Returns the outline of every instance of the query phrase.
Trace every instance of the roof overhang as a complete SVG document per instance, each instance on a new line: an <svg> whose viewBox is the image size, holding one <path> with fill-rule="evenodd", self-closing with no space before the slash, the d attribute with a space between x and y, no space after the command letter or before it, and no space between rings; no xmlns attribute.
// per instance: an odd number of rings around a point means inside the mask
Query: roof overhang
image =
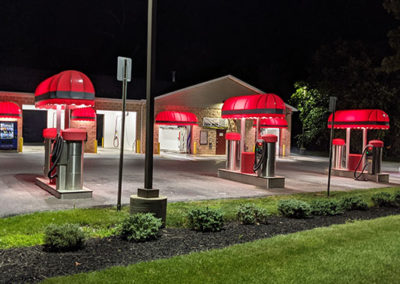
<svg viewBox="0 0 400 284"><path fill-rule="evenodd" d="M185 88L162 95L155 98L155 103L160 106L172 105L175 106L204 107L209 107L215 105L222 105L224 101L232 97L250 95L266 93L265 92L231 75L221 77ZM293 111L297 111L297 109L287 104L285 104L287 108L291 109Z"/></svg>

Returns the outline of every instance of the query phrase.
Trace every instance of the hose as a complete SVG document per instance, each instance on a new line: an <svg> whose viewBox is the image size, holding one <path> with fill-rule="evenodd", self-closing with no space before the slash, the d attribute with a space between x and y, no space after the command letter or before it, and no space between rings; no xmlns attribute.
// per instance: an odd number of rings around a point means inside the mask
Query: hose
<svg viewBox="0 0 400 284"><path fill-rule="evenodd" d="M52 165L48 173L48 177L49 179L53 179L58 176L56 172L53 176L52 173L53 171L56 167L59 160L60 160L64 145L64 143L63 138L59 135L58 134L53 144L53 149L51 155L51 159Z"/></svg>
<svg viewBox="0 0 400 284"><path fill-rule="evenodd" d="M188 129L187 145L187 153L190 154L191 154L191 126L189 126Z"/></svg>
<svg viewBox="0 0 400 284"><path fill-rule="evenodd" d="M366 152L369 147L373 147L373 145L368 144L363 150L362 155L360 159L355 168L354 173L354 178L355 180L359 180L359 179L363 174L368 165L368 163L365 164L361 172L357 176L357 169L360 165L361 161L362 163L363 158L366 153Z"/></svg>
<svg viewBox="0 0 400 284"><path fill-rule="evenodd" d="M267 149L266 144L267 143L263 142L263 150L261 154L262 155L258 162L257 163L256 154L255 157L253 168L253 171L256 172L261 166L264 162L266 158L266 153Z"/></svg>
<svg viewBox="0 0 400 284"><path fill-rule="evenodd" d="M115 129L113 141L113 146L116 148L120 147L119 146L119 140L117 128L117 119L118 119L116 116L115 121Z"/></svg>

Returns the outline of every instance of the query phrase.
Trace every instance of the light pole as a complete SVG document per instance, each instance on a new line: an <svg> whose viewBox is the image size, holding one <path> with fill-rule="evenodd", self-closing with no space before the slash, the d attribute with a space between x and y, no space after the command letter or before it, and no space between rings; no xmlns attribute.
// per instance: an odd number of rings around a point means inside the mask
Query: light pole
<svg viewBox="0 0 400 284"><path fill-rule="evenodd" d="M157 0L148 0L148 18L147 41L147 62L146 85L146 140L145 165L144 188L138 188L137 195L132 195L130 199L130 210L131 214L142 212L148 212L153 213L156 217L161 218L165 226L166 214L167 198L159 195L159 190L153 188L153 157L154 107L154 95L155 73L155 60L156 22Z"/></svg>

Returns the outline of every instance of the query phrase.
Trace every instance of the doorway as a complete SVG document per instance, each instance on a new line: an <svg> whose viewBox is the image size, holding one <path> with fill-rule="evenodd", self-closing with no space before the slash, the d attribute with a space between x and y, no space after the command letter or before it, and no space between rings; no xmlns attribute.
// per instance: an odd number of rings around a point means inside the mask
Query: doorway
<svg viewBox="0 0 400 284"><path fill-rule="evenodd" d="M226 154L226 141L225 137L226 131L225 129L217 129L216 132L216 155L222 155Z"/></svg>
<svg viewBox="0 0 400 284"><path fill-rule="evenodd" d="M23 132L24 144L30 144L34 145L43 144L43 137L42 135L43 129L47 128L47 111L27 110L23 109Z"/></svg>

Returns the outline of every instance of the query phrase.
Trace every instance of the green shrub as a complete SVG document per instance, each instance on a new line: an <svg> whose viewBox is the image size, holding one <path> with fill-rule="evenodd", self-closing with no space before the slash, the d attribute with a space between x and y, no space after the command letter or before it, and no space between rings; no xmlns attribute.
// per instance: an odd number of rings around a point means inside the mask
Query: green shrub
<svg viewBox="0 0 400 284"><path fill-rule="evenodd" d="M150 213L138 213L129 216L125 218L122 222L117 228L116 233L122 238L129 241L133 241L140 242L158 238L160 235L160 229L162 226L162 222L160 218L156 218Z"/></svg>
<svg viewBox="0 0 400 284"><path fill-rule="evenodd" d="M189 211L187 216L188 220L188 225L191 229L204 232L209 231L213 232L222 230L224 224L223 215L221 211L216 209L204 208L196 208Z"/></svg>
<svg viewBox="0 0 400 284"><path fill-rule="evenodd" d="M72 251L77 250L83 248L85 241L85 234L79 226L75 224L65 224L61 225L51 224L45 228L44 244L47 249L51 251Z"/></svg>
<svg viewBox="0 0 400 284"><path fill-rule="evenodd" d="M391 194L386 192L381 192L373 194L371 198L375 206L382 207L388 207L392 206L394 202L393 198Z"/></svg>
<svg viewBox="0 0 400 284"><path fill-rule="evenodd" d="M266 210L262 208L258 207L254 204L248 203L249 204L240 205L237 209L237 218L240 223L247 225L252 225L257 223L266 224L268 215Z"/></svg>
<svg viewBox="0 0 400 284"><path fill-rule="evenodd" d="M339 215L344 213L344 210L340 203L336 200L313 200L310 205L312 214L318 216L328 216Z"/></svg>
<svg viewBox="0 0 400 284"><path fill-rule="evenodd" d="M289 199L287 200L280 200L278 203L278 210L283 216L291 218L306 218L310 216L311 214L311 209L310 205L306 202L294 199Z"/></svg>
<svg viewBox="0 0 400 284"><path fill-rule="evenodd" d="M393 201L393 205L397 207L400 207L400 191L395 191L397 192L394 192L392 200Z"/></svg>
<svg viewBox="0 0 400 284"><path fill-rule="evenodd" d="M341 199L340 202L341 205L344 210L368 210L368 204L360 197L362 196L349 196Z"/></svg>

